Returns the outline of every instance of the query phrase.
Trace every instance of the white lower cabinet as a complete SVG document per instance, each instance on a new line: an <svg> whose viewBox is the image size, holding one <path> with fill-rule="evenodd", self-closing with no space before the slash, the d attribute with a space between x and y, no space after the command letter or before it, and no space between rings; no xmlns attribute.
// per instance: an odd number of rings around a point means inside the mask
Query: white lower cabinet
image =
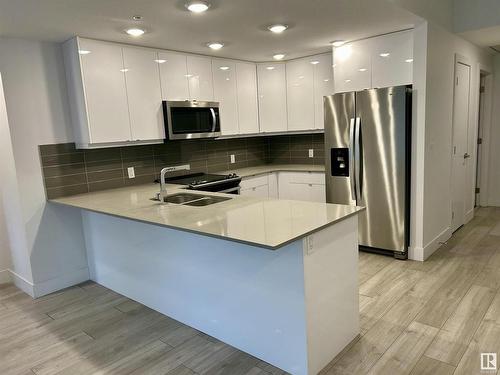
<svg viewBox="0 0 500 375"><path fill-rule="evenodd" d="M240 194L244 196L251 196L255 197L305 201L326 203L325 174L320 172L276 172L263 175L244 178L240 185L241 189Z"/></svg>

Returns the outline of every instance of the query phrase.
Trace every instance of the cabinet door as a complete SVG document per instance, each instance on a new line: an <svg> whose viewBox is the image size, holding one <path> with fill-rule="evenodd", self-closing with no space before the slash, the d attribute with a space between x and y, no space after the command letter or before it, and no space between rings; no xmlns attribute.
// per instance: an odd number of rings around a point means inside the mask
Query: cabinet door
<svg viewBox="0 0 500 375"><path fill-rule="evenodd" d="M310 200L314 202L326 203L326 186L321 184L310 184L309 187L310 196Z"/></svg>
<svg viewBox="0 0 500 375"><path fill-rule="evenodd" d="M393 86L411 84L413 80L413 68L412 64L413 58L413 33L409 31L397 33L383 36L384 37L373 38L372 43L372 87L376 88Z"/></svg>
<svg viewBox="0 0 500 375"><path fill-rule="evenodd" d="M164 131L162 105L160 81L157 52L151 50L129 47L124 47L123 52L124 64L126 73L125 73L130 119L132 139L133 141L164 139Z"/></svg>
<svg viewBox="0 0 500 375"><path fill-rule="evenodd" d="M90 143L100 143L130 141L131 137L124 68L123 63L122 46L90 40L79 39L79 49L89 51L89 53L80 55L88 116L90 132Z"/></svg>
<svg viewBox="0 0 500 375"><path fill-rule="evenodd" d="M315 108L314 115L314 129L324 129L324 112L323 97L334 93L333 76L333 57L331 53L317 56L314 59L319 62L314 65L314 104Z"/></svg>
<svg viewBox="0 0 500 375"><path fill-rule="evenodd" d="M268 185L263 185L259 186L246 189L240 191L240 195L244 196L248 196L264 198L268 198L269 196Z"/></svg>
<svg viewBox="0 0 500 375"><path fill-rule="evenodd" d="M214 96L212 69L212 62L211 58L198 56L188 55L187 58L187 75L189 84L190 100L212 101Z"/></svg>
<svg viewBox="0 0 500 375"><path fill-rule="evenodd" d="M235 62L236 70L237 95L238 109L238 114L239 134L254 134L259 133L258 104L257 99L257 78L256 65L252 63Z"/></svg>
<svg viewBox="0 0 500 375"><path fill-rule="evenodd" d="M373 87L371 86L371 40L361 40L363 41L353 42L340 47L334 48L334 80L335 92L342 92L357 91Z"/></svg>
<svg viewBox="0 0 500 375"><path fill-rule="evenodd" d="M162 95L163 100L189 100L190 97L189 92L189 88L187 76L187 59L186 55L173 52L158 52L158 60L160 67L160 71Z"/></svg>
<svg viewBox="0 0 500 375"><path fill-rule="evenodd" d="M286 92L286 80L285 65L281 63L269 63L265 64L259 64L257 68L258 80L259 108L260 132L281 132L287 130L287 115Z"/></svg>
<svg viewBox="0 0 500 375"><path fill-rule="evenodd" d="M314 101L314 65L319 61L312 58L305 58L286 63L287 100L288 130L292 131L297 130L306 130L314 128L314 114L315 110Z"/></svg>
<svg viewBox="0 0 500 375"><path fill-rule="evenodd" d="M239 130L238 125L238 111L237 98L236 75L235 65L232 61L215 59L212 62L214 90L214 100L220 103L219 105L221 128L222 135L231 135L238 134Z"/></svg>

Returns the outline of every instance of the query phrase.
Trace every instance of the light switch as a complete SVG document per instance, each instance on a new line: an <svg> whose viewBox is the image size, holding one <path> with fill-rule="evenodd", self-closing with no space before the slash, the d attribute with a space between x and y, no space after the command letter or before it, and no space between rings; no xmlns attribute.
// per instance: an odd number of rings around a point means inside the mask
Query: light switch
<svg viewBox="0 0 500 375"><path fill-rule="evenodd" d="M230 163L235 163L235 156L236 155L232 154L230 156Z"/></svg>

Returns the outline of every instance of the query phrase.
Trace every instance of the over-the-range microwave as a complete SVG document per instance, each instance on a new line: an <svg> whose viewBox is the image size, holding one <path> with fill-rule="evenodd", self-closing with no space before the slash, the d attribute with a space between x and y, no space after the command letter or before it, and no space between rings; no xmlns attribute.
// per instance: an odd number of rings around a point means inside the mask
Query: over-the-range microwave
<svg viewBox="0 0 500 375"><path fill-rule="evenodd" d="M170 140L208 138L217 137L221 135L220 119L219 114L219 102L197 101L163 101L163 106L165 130L166 138Z"/></svg>

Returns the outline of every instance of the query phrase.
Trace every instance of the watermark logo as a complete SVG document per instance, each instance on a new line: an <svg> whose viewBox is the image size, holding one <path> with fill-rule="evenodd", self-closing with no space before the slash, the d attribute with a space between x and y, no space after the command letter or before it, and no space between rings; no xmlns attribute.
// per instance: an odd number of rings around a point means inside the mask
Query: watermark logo
<svg viewBox="0 0 500 375"><path fill-rule="evenodd" d="M497 353L481 353L481 370L488 371L496 371L497 369Z"/></svg>

